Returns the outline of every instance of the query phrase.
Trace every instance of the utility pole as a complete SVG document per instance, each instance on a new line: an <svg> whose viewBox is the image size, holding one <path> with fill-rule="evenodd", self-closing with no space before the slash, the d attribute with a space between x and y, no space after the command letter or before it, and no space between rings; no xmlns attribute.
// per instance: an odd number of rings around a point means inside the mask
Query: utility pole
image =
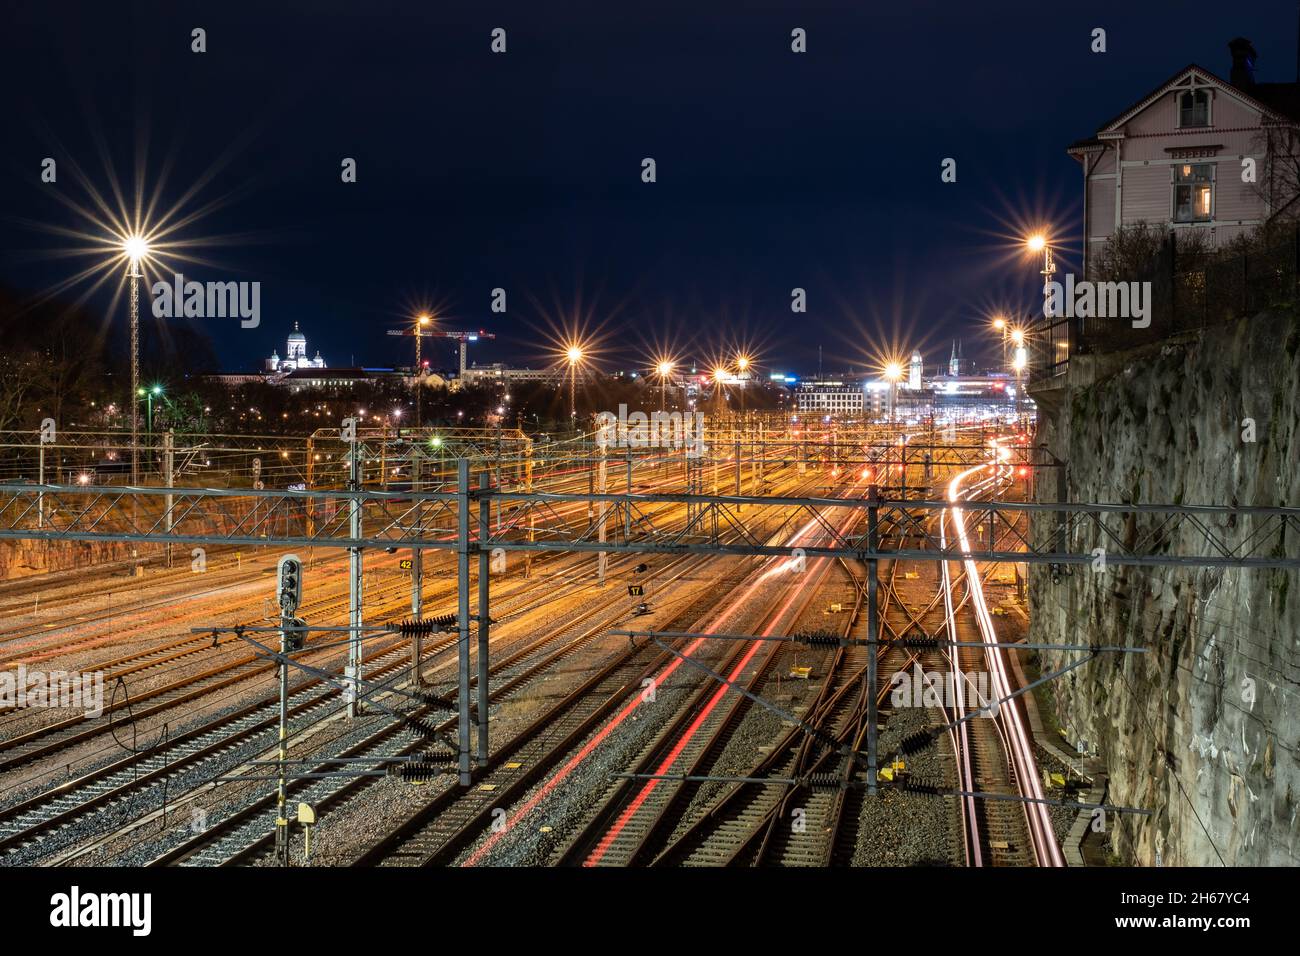
<svg viewBox="0 0 1300 956"><path fill-rule="evenodd" d="M533 443L531 438L525 438L526 444L525 477L525 490L531 494L533 490ZM528 541L531 543L535 541L535 510L530 508L529 513ZM525 553L525 563L524 578L530 577L533 551L528 549Z"/></svg>
<svg viewBox="0 0 1300 956"><path fill-rule="evenodd" d="M599 445L598 477L597 492L602 495L607 494L607 466L606 443L602 441ZM606 518L608 502L602 499L598 506L598 540L602 545L606 540ZM602 550L598 552L598 585L604 587L608 557L606 552Z"/></svg>
<svg viewBox="0 0 1300 956"><path fill-rule="evenodd" d="M865 696L867 703L867 720L868 794L875 794L877 787L877 706L876 701L878 682L877 670L879 629L878 582L878 559L872 558L867 560L867 611L869 651L867 657ZM868 497L871 503L868 512L868 550L873 553L878 549L878 524L879 490L874 482L869 488Z"/></svg>
<svg viewBox="0 0 1300 956"><path fill-rule="evenodd" d="M288 654L296 646L290 630L296 625L294 616L301 602L302 590L302 564L296 554L282 556L277 565L277 580L278 602L281 614L279 684L278 788L277 793L276 858L282 866L289 866L289 822L287 812L287 796L288 678Z"/></svg>
<svg viewBox="0 0 1300 956"><path fill-rule="evenodd" d="M360 546L354 546L349 549L349 623L351 630L349 636L347 669L348 699L347 716L354 719L363 712L360 696L360 681L362 676L363 572L362 555ZM349 490L357 494L361 491L363 482L362 459L364 450L359 439L353 442L350 454ZM354 541L362 536L361 500L354 494L349 500L349 532Z"/></svg>
<svg viewBox="0 0 1300 956"><path fill-rule="evenodd" d="M458 768L460 785L469 787L471 780L470 663L469 659L470 635L469 553L470 549L469 459L462 457L458 459L457 502L457 549L458 637L457 644L458 656L458 741L459 755Z"/></svg>
<svg viewBox="0 0 1300 956"><path fill-rule="evenodd" d="M478 645L477 657L478 673L478 713L477 756L481 766L488 760L490 695L489 690L490 590L490 551L482 544L490 537L490 499L484 493L479 500L478 623L477 627ZM489 486L489 475L485 472L480 474L479 487L481 492L486 492Z"/></svg>
<svg viewBox="0 0 1300 956"><path fill-rule="evenodd" d="M626 491L627 495L631 496L633 492L633 471L634 467L633 450L630 444L627 450L626 461L627 476ZM630 541L632 533L631 522L631 502L627 501L624 507L624 542Z"/></svg>
<svg viewBox="0 0 1300 956"><path fill-rule="evenodd" d="M735 464L735 494L739 497L742 493L742 460L741 456L742 444L740 438L737 438L734 444ZM744 507L738 504L736 507L738 512Z"/></svg>
<svg viewBox="0 0 1300 956"><path fill-rule="evenodd" d="M38 437L38 486L45 486L45 453L44 440L43 435ZM37 529L43 528L45 507L44 496L43 492L37 495Z"/></svg>
<svg viewBox="0 0 1300 956"><path fill-rule="evenodd" d="M422 617L422 564L423 548L413 547L411 551L412 584L411 605L413 619L419 621ZM422 687L421 661L422 651L422 639L417 628L412 641L412 683L415 688ZM423 454L418 444L412 447L411 455L413 472L412 491L417 494L422 490L422 470ZM416 512L416 538L423 538L423 502L418 502Z"/></svg>
<svg viewBox="0 0 1300 956"><path fill-rule="evenodd" d="M164 435L164 478L165 486L170 490L174 485L174 430L169 428ZM164 521L166 534L170 537L173 527L173 495L169 493L165 497L165 510ZM169 541L165 546L165 567L172 568L173 546Z"/></svg>

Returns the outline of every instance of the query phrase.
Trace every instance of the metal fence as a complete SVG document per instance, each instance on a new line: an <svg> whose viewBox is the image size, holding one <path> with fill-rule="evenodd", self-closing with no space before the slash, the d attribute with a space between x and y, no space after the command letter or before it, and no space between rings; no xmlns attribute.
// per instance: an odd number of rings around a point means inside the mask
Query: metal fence
<svg viewBox="0 0 1300 956"><path fill-rule="evenodd" d="M1135 328L1132 317L1039 317L1031 327L1029 359L1032 383L1065 373L1071 355L1111 353L1157 342L1174 336L1232 322L1268 310L1295 309L1300 300L1300 228L1294 228L1274 241L1237 252L1179 252L1176 232L1170 233L1147 269L1127 282L1150 282L1150 324Z"/></svg>

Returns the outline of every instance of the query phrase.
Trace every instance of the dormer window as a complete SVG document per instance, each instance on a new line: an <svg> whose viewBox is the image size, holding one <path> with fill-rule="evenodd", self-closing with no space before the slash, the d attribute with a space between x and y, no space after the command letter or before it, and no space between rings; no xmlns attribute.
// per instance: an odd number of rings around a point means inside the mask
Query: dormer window
<svg viewBox="0 0 1300 956"><path fill-rule="evenodd" d="M1182 92L1178 97L1179 109L1179 128L1209 127L1209 92L1205 89L1194 89Z"/></svg>

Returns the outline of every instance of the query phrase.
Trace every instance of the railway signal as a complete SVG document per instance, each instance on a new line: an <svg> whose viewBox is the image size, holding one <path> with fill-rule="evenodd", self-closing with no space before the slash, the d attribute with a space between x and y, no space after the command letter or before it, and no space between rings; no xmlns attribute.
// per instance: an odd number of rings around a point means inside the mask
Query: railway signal
<svg viewBox="0 0 1300 956"><path fill-rule="evenodd" d="M283 616L292 617L301 603L302 593L302 563L296 554L282 556L277 565L278 601Z"/></svg>

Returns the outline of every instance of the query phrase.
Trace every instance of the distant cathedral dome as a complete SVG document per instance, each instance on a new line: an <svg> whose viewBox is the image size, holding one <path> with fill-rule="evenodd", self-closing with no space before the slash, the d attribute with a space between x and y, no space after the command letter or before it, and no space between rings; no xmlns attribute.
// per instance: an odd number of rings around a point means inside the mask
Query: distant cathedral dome
<svg viewBox="0 0 1300 956"><path fill-rule="evenodd" d="M296 321L293 330L288 336L286 346L286 355L282 360L275 350L265 364L266 370L270 372L292 371L299 369L327 367L318 350L314 359L307 358L307 341L305 336L300 330Z"/></svg>

